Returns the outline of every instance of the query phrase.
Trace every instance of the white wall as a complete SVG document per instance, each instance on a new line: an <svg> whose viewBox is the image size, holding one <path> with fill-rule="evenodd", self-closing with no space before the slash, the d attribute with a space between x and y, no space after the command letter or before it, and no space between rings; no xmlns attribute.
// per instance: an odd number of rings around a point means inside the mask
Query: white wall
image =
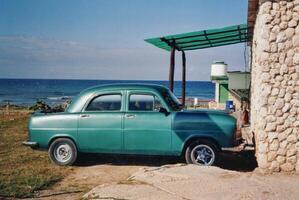
<svg viewBox="0 0 299 200"><path fill-rule="evenodd" d="M250 74L248 73L232 73L228 72L229 82L229 86L228 84L229 89L249 89L250 81Z"/></svg>

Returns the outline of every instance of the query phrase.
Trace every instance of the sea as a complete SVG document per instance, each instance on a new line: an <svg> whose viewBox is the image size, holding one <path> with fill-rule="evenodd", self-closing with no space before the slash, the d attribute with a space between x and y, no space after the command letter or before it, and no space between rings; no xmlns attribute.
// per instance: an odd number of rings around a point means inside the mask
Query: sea
<svg viewBox="0 0 299 200"><path fill-rule="evenodd" d="M118 83L148 83L157 84L161 85L168 86L168 81L134 80L75 80L53 79L0 79L0 105L10 104L22 106L33 106L36 102L41 100L47 103L48 105L53 106L60 104L66 100L74 98L81 91L87 88L98 85ZM186 81L186 96L189 98L197 98L200 100L210 100L214 99L214 92L215 86L212 82L206 81ZM181 97L181 81L175 81L174 86L174 93L177 97Z"/></svg>

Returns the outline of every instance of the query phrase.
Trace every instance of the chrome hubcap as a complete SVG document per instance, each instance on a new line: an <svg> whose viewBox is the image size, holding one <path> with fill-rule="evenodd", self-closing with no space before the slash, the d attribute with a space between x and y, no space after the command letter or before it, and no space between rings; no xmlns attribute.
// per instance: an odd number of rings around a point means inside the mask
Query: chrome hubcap
<svg viewBox="0 0 299 200"><path fill-rule="evenodd" d="M211 147L210 147L206 145L201 144L196 146L195 146L191 152L191 159L194 164L209 166L212 165L215 159L215 154Z"/></svg>
<svg viewBox="0 0 299 200"><path fill-rule="evenodd" d="M54 155L56 160L60 162L66 162L70 160L72 155L72 151L70 146L69 145L64 143L64 144L57 145L57 146L54 150Z"/></svg>

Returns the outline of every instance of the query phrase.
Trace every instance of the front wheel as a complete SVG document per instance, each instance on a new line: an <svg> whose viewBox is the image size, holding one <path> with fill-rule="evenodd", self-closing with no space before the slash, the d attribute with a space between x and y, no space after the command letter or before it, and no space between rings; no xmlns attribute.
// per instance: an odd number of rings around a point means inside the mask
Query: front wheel
<svg viewBox="0 0 299 200"><path fill-rule="evenodd" d="M193 142L186 148L185 155L185 159L188 165L189 164L194 164L198 165L211 166L216 164L218 159L219 153L219 151L216 145L213 143L207 140L198 140Z"/></svg>
<svg viewBox="0 0 299 200"><path fill-rule="evenodd" d="M58 165L62 166L66 166L71 165L76 161L77 157L77 150L76 146L73 141L67 138L59 138L55 140L51 143L48 153L51 160L51 161Z"/></svg>

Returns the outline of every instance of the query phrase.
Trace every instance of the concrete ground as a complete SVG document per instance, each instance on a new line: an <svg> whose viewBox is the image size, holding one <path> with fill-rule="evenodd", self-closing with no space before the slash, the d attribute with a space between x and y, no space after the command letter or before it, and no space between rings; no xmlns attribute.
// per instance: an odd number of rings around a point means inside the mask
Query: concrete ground
<svg viewBox="0 0 299 200"><path fill-rule="evenodd" d="M73 172L51 189L46 191L39 191L38 199L48 200L59 199L122 199L188 199L239 199L243 200L258 199L299 199L299 191L297 188L299 184L299 175L293 174L270 174L268 175L260 174L256 168L256 163L253 151L245 151L241 152L227 152L222 154L220 162L217 167L202 167L184 164L182 159L175 157L145 156L94 155L84 155L80 162L73 168Z"/></svg>
<svg viewBox="0 0 299 200"><path fill-rule="evenodd" d="M84 198L91 199L129 199L152 200L159 199L172 200L176 199L180 200L203 199L207 200L212 199L225 199L229 200L236 199L246 200L283 199L285 200L290 199L294 200L299 198L299 192L298 188L299 182L299 176L295 174L275 174L267 175L256 172L240 172L222 169L218 167L201 167L193 165L168 165L160 167L152 167L141 169L124 182L120 183L114 183L99 185L83 196Z"/></svg>

